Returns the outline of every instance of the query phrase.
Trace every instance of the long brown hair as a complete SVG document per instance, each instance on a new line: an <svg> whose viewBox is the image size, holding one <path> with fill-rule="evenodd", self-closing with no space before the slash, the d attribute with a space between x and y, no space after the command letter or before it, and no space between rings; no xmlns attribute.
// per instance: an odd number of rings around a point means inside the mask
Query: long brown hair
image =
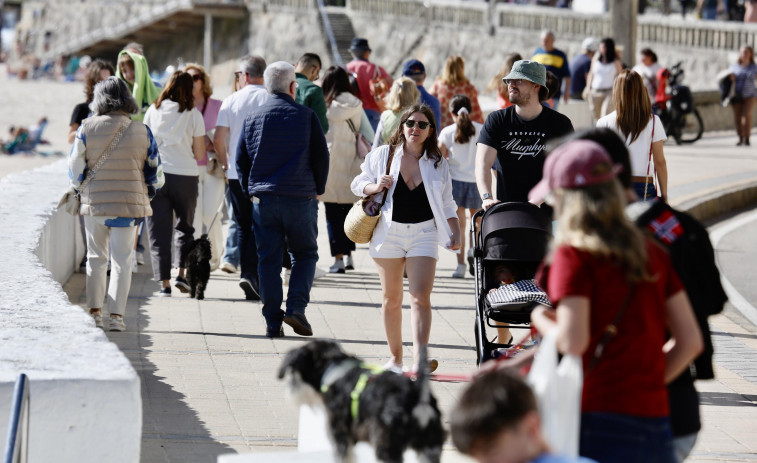
<svg viewBox="0 0 757 463"><path fill-rule="evenodd" d="M523 59L520 54L515 52L507 55L501 69L491 80L487 89L488 91L496 90L499 94L507 96L508 92L507 84L504 83L502 79L510 73L515 62Z"/></svg>
<svg viewBox="0 0 757 463"><path fill-rule="evenodd" d="M470 119L470 114L472 106L469 98L465 95L461 94L457 94L450 100L449 107L450 111L457 116L456 127L456 132L454 138L455 143L466 144L475 133L476 130ZM465 111L460 111L465 108Z"/></svg>
<svg viewBox="0 0 757 463"><path fill-rule="evenodd" d="M630 144L636 140L647 125L652 115L652 109L650 99L641 76L633 70L622 70L614 81L612 97L616 112L616 124L626 140L630 138Z"/></svg>
<svg viewBox="0 0 757 463"><path fill-rule="evenodd" d="M326 71L322 81L322 87L327 106L330 106L333 101L342 93L350 93L354 94L347 71L340 67L336 66L330 66Z"/></svg>
<svg viewBox="0 0 757 463"><path fill-rule="evenodd" d="M399 124L394 133L388 142L393 152L398 146L404 146L406 141L403 129L405 122L409 119L412 114L419 112L425 116L429 122L429 134L424 142L423 147L426 156L434 161L434 167L437 168L442 158L441 152L438 146L437 141L438 134L435 125L433 111L425 104L420 104L416 103L408 108L402 113Z"/></svg>
<svg viewBox="0 0 757 463"><path fill-rule="evenodd" d="M85 94L87 103L91 103L94 95L94 88L97 83L100 82L100 74L102 70L108 70L111 76L115 76L116 74L114 66L110 63L100 59L93 60L88 67L85 82Z"/></svg>
<svg viewBox="0 0 757 463"><path fill-rule="evenodd" d="M156 98L155 104L156 110L161 104L166 98L179 104L179 112L193 109L193 97L192 93L193 87L193 80L191 75L183 71L175 71L171 76L157 99Z"/></svg>

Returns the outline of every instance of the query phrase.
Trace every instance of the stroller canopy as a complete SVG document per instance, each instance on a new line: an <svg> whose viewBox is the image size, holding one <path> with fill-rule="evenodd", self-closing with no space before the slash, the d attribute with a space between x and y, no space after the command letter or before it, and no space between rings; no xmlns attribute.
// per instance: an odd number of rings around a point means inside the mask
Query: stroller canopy
<svg viewBox="0 0 757 463"><path fill-rule="evenodd" d="M481 228L484 260L497 260L531 262L539 262L544 258L549 241L552 235L552 223L550 217L538 207L530 203L524 202L498 203L487 210L483 217Z"/></svg>

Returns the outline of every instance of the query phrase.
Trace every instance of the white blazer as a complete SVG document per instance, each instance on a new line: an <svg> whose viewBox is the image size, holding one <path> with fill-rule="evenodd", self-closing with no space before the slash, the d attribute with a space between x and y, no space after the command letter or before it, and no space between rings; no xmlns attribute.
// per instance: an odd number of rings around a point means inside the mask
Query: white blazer
<svg viewBox="0 0 757 463"><path fill-rule="evenodd" d="M450 242L452 231L446 219L457 218L457 206L452 197L452 184L449 167L446 159L442 158L436 169L433 161L424 154L419 161L420 172L434 217L437 230L437 241L439 246L446 247ZM384 145L370 152L361 165L361 174L355 177L351 183L351 191L358 196L365 196L363 190L368 184L377 183L379 178L386 173L386 168L389 152L389 145ZM382 210L381 216L372 236L371 245L379 250L392 224L392 217L393 203L392 198L399 176L402 156L404 155L402 146L396 148L390 169L390 174L395 180L387 192L388 196Z"/></svg>

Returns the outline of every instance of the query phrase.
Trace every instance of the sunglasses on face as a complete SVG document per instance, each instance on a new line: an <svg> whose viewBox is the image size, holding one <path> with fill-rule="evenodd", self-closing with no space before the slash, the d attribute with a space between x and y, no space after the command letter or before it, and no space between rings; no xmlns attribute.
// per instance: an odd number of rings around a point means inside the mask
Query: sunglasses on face
<svg viewBox="0 0 757 463"><path fill-rule="evenodd" d="M204 81L204 79L202 75L198 74L194 74L193 76L192 74L192 78L194 82L200 81Z"/></svg>
<svg viewBox="0 0 757 463"><path fill-rule="evenodd" d="M506 83L509 86L520 86L528 81L521 79L513 79L506 81Z"/></svg>
<svg viewBox="0 0 757 463"><path fill-rule="evenodd" d="M409 120L411 119L404 121L404 125L408 128L414 128L417 122L418 127L420 130L424 130L428 128L430 124L430 122L421 121Z"/></svg>

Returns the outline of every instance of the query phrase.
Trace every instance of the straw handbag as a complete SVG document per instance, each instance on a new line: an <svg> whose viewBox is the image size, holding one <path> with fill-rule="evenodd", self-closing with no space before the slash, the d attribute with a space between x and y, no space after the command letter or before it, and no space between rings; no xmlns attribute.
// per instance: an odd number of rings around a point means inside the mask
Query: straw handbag
<svg viewBox="0 0 757 463"><path fill-rule="evenodd" d="M352 241L359 244L369 243L372 237L373 232L381 216L381 210L386 200L388 193L388 188L384 193L380 203L373 199L376 195L361 198L354 204L345 218L344 229L346 236ZM390 151L387 162L386 175L389 174L394 151L393 147L390 147Z"/></svg>

